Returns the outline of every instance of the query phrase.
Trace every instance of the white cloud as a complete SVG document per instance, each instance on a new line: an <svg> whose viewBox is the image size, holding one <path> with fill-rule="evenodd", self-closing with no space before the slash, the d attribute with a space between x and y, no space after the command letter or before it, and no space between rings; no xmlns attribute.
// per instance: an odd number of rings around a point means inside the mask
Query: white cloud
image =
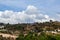
<svg viewBox="0 0 60 40"><path fill-rule="evenodd" d="M27 9L21 12L16 12L8 10L2 11L0 11L0 22L7 23L15 24L16 23L25 23L29 22L27 23L36 22L43 22L51 20L52 19L53 20L55 20L51 18L47 15L43 15L45 14L40 13L40 10L37 10L39 9L34 6L31 5L27 7Z"/></svg>

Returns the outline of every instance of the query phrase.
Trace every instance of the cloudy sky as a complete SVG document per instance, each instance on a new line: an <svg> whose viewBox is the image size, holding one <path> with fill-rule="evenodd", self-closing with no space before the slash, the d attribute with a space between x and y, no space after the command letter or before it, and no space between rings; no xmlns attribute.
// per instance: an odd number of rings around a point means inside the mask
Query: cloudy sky
<svg viewBox="0 0 60 40"><path fill-rule="evenodd" d="M11 24L20 23L26 23L29 22L27 23L38 22L43 22L51 20L52 20L56 21L54 20L60 21L60 0L0 0L0 22L7 23L13 23Z"/></svg>

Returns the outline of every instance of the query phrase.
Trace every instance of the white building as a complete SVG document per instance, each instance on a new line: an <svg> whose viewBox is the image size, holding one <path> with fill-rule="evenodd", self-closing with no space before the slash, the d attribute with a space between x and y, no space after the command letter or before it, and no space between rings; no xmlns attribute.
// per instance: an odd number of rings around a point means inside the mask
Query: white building
<svg viewBox="0 0 60 40"><path fill-rule="evenodd" d="M0 26L0 29L3 29L4 27L5 26Z"/></svg>

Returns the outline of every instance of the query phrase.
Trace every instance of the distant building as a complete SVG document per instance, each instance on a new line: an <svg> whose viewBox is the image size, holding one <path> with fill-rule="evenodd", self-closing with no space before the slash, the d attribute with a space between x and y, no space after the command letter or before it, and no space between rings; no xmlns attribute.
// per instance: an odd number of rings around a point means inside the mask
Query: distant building
<svg viewBox="0 0 60 40"><path fill-rule="evenodd" d="M0 26L0 29L3 29L4 27L5 26Z"/></svg>
<svg viewBox="0 0 60 40"><path fill-rule="evenodd" d="M52 31L52 33L57 34L57 32L56 31Z"/></svg>
<svg viewBox="0 0 60 40"><path fill-rule="evenodd" d="M60 32L60 29L58 27L57 32Z"/></svg>

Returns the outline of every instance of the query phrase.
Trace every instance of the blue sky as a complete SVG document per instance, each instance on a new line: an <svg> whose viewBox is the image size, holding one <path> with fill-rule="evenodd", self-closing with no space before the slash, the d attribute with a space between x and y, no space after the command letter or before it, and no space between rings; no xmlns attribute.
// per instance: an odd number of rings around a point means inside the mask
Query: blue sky
<svg viewBox="0 0 60 40"><path fill-rule="evenodd" d="M16 12L21 12L27 9L28 6L31 5L37 8L38 8L38 11L39 9L42 13L43 14L49 15L50 17L55 18L55 19L60 20L60 19L57 19L60 17L58 16L60 15L56 14L60 12L60 0L0 0L0 11L10 10Z"/></svg>
<svg viewBox="0 0 60 40"><path fill-rule="evenodd" d="M59 9L60 11L60 0L0 0L0 10L8 10L19 11L26 9L26 8L28 5L32 5L37 7L42 10L47 11L51 11L56 12L54 11L59 12L60 12ZM3 9L1 9L1 8L2 8ZM16 9L17 9L18 10L16 10Z"/></svg>

